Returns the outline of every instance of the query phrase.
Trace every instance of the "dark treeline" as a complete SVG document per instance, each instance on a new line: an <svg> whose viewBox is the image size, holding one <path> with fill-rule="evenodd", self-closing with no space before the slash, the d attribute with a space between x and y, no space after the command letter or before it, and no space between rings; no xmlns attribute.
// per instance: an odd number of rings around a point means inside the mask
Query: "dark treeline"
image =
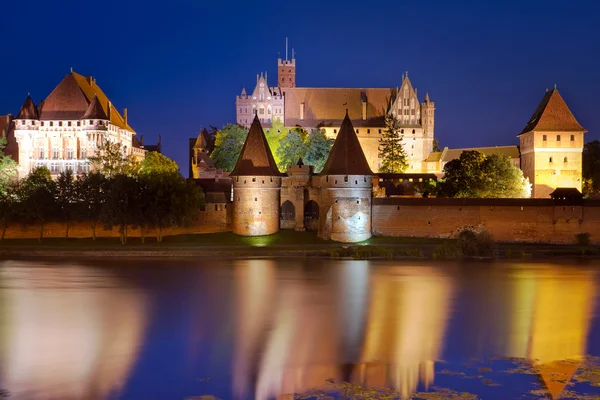
<svg viewBox="0 0 600 400"><path fill-rule="evenodd" d="M116 227L120 234L121 243L126 244L129 230L140 229L142 241L146 230L154 230L157 242L162 242L164 229L188 225L194 221L203 201L202 191L192 182L187 182L177 171L161 171L138 174L117 173L109 175L97 172L76 176L70 171L62 172L55 181L46 167L38 167L23 179L5 184L0 192L0 217L1 239L4 239L6 230L10 225L21 224L39 229L39 241L43 238L45 225L50 222L64 223L66 227L65 237L69 238L69 227L75 222L86 222L90 224L91 235L95 241L97 228L110 230Z"/></svg>

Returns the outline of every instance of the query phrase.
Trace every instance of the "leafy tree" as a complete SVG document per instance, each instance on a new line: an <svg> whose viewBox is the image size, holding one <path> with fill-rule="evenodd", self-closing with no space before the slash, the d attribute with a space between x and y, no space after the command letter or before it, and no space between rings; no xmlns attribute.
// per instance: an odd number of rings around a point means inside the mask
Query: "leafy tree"
<svg viewBox="0 0 600 400"><path fill-rule="evenodd" d="M514 165L510 157L497 155L487 156L477 151L466 151L461 154L460 158L449 162L444 168L444 180L437 187L439 196L448 197L475 198L528 198L531 194L531 186L528 179L524 178L522 171Z"/></svg>
<svg viewBox="0 0 600 400"><path fill-rule="evenodd" d="M585 144L583 152L583 168L584 190L586 194L596 193L600 192L600 141L595 140L586 144Z"/></svg>
<svg viewBox="0 0 600 400"><path fill-rule="evenodd" d="M333 144L334 140L326 137L324 129L312 129L306 142L306 151L304 158L306 164L314 166L314 172L320 172L323 168Z"/></svg>
<svg viewBox="0 0 600 400"><path fill-rule="evenodd" d="M55 217L57 209L56 198L56 184L52 179L50 171L45 167L37 167L31 171L29 175L21 181L19 193L21 210L21 215L25 221L38 225L40 229L39 242L43 239L44 226L47 222Z"/></svg>
<svg viewBox="0 0 600 400"><path fill-rule="evenodd" d="M402 138L400 135L401 125L400 121L392 114L390 113L385 116L385 124L386 126L379 140L379 157L383 160L379 172L388 173L403 173L408 167L407 157L402 144Z"/></svg>
<svg viewBox="0 0 600 400"><path fill-rule="evenodd" d="M106 192L106 178L98 172L91 172L79 178L76 182L76 189L78 200L77 217L88 222L89 222L92 232L93 240L96 241L96 228L99 221L104 202L104 196Z"/></svg>
<svg viewBox="0 0 600 400"><path fill-rule="evenodd" d="M232 171L236 163L244 143L248 134L248 129L245 128L239 125L228 124L216 133L215 148L212 153L211 156L216 162L217 167L226 171Z"/></svg>
<svg viewBox="0 0 600 400"><path fill-rule="evenodd" d="M144 160L141 164L140 175L159 174L170 174L179 172L179 168L176 162L160 153L152 151L147 153Z"/></svg>
<svg viewBox="0 0 600 400"><path fill-rule="evenodd" d="M433 143L432 152L441 152L442 150L439 146L437 139L433 139Z"/></svg>
<svg viewBox="0 0 600 400"><path fill-rule="evenodd" d="M276 151L276 155L279 160L278 165L279 169L283 171L289 166L296 164L299 158L303 157L306 151L306 133L300 128L292 129L288 131L284 140L279 146Z"/></svg>
<svg viewBox="0 0 600 400"><path fill-rule="evenodd" d="M130 227L135 227L140 220L139 216L141 199L141 192L138 180L133 177L123 174L119 174L107 181L104 201L100 215L100 219L104 225L105 229L109 230L116 226L119 230L121 244L126 244Z"/></svg>
<svg viewBox="0 0 600 400"><path fill-rule="evenodd" d="M124 150L122 145L118 143L113 143L107 140L105 140L97 147L95 155L89 158L93 170L102 174L108 178L112 178L119 174L134 176L138 174L140 166L138 162L134 158L132 154L124 155Z"/></svg>
<svg viewBox="0 0 600 400"><path fill-rule="evenodd" d="M279 118L273 120L271 127L265 131L265 135L271 151L273 155L275 161L279 166L280 160L278 156L278 150L281 143L285 140L288 130L283 124Z"/></svg>
<svg viewBox="0 0 600 400"><path fill-rule="evenodd" d="M78 186L72 171L68 170L65 172L60 173L56 182L56 201L60 218L66 225L66 233L65 237L68 238L70 224L76 214L77 200L77 190Z"/></svg>
<svg viewBox="0 0 600 400"><path fill-rule="evenodd" d="M0 236L0 240L4 239L7 228L13 223L19 220L19 204L17 196L18 196L18 183L13 182L6 186L4 191L0 192L0 225L2 232Z"/></svg>
<svg viewBox="0 0 600 400"><path fill-rule="evenodd" d="M18 164L9 155L5 155L3 151L7 144L7 139L4 137L0 137L0 195L6 195L9 189L10 183L16 178L18 171Z"/></svg>

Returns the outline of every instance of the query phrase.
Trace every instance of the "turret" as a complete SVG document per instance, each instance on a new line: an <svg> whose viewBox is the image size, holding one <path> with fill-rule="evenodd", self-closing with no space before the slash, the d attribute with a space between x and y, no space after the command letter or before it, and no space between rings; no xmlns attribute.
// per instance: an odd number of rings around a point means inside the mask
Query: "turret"
<svg viewBox="0 0 600 400"><path fill-rule="evenodd" d="M296 67L294 50L292 48L292 55L291 60L288 60L288 51L287 53L288 46L287 37L286 40L286 54L285 61L278 57L278 82L277 86L281 88L296 88L296 81L295 77Z"/></svg>
<svg viewBox="0 0 600 400"><path fill-rule="evenodd" d="M421 122L424 129L424 137L433 139L434 133L434 121L435 103L430 101L428 93L426 93L425 100L421 106L422 115L421 119L422 118Z"/></svg>
<svg viewBox="0 0 600 400"><path fill-rule="evenodd" d="M255 116L235 167L231 174L233 185L233 218L232 229L235 234L246 236L260 236L273 234L279 231L279 216L281 181L284 174L279 172L268 144L258 117Z"/></svg>
<svg viewBox="0 0 600 400"><path fill-rule="evenodd" d="M321 178L322 202L321 209L325 211L320 215L319 228L319 236L326 239L349 243L362 241L371 237L371 213L372 179L373 174L365 157L350 119L346 110L346 114L324 167L320 174Z"/></svg>
<svg viewBox="0 0 600 400"><path fill-rule="evenodd" d="M32 138L40 130L39 111L31 97L28 95L21 108L17 116L14 120L14 134L17 145L17 155L16 159L19 163L18 170L18 177L21 178L28 174L30 165L25 162L27 160L37 159L39 155L34 154L34 142Z"/></svg>

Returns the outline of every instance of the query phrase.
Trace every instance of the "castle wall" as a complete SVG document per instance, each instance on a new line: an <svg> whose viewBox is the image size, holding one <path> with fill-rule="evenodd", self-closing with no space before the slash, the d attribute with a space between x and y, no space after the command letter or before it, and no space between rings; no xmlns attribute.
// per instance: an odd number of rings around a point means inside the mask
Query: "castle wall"
<svg viewBox="0 0 600 400"><path fill-rule="evenodd" d="M573 205L542 199L409 199L393 198L374 198L373 203L373 234L379 236L400 236L446 238L455 236L462 227L483 227L492 234L496 241L520 242L573 243L577 233L591 233L593 241L600 243L600 201L584 201L582 205Z"/></svg>
<svg viewBox="0 0 600 400"><path fill-rule="evenodd" d="M258 236L274 234L279 231L279 221L281 177L257 176L237 176L232 179L233 183L233 206L232 229L235 234L246 236Z"/></svg>

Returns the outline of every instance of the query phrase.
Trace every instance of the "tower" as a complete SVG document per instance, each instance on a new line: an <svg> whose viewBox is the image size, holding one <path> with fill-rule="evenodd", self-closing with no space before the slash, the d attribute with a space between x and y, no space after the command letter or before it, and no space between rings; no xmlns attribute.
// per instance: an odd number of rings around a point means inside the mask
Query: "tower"
<svg viewBox="0 0 600 400"><path fill-rule="evenodd" d="M15 127L14 133L18 146L18 178L23 178L29 173L32 167L30 160L38 158L33 154L34 148L34 142L37 136L39 129L39 113L32 98L28 95L14 121ZM41 154L40 158L47 158L49 154Z"/></svg>
<svg viewBox="0 0 600 400"><path fill-rule="evenodd" d="M532 198L547 198L554 189L560 187L571 187L582 191L582 155L584 144L584 135L586 131L577 121L555 86L555 88L546 93L538 107L523 130L519 135L521 156L521 167L525 177L527 177L532 185Z"/></svg>
<svg viewBox="0 0 600 400"><path fill-rule="evenodd" d="M434 121L435 103L430 100L428 93L426 93L425 100L421 105L422 111L422 125L424 129L424 137L429 139L433 142L434 134Z"/></svg>
<svg viewBox="0 0 600 400"><path fill-rule="evenodd" d="M279 231L279 215L281 182L283 174L278 170L257 115L255 116L235 167L231 174L233 185L233 220L232 229L235 234L246 236L260 236L273 234Z"/></svg>
<svg viewBox="0 0 600 400"><path fill-rule="evenodd" d="M351 121L346 110L346 114L324 167L320 173L321 181L322 209L327 211L320 216L319 227L319 236L326 239L349 243L362 241L371 237L371 213L372 179L373 174L365 157Z"/></svg>
<svg viewBox="0 0 600 400"><path fill-rule="evenodd" d="M296 79L295 77L296 67L294 51L292 49L292 56L291 60L288 60L288 42L286 37L286 54L285 61L278 57L278 87L283 88L296 88Z"/></svg>

